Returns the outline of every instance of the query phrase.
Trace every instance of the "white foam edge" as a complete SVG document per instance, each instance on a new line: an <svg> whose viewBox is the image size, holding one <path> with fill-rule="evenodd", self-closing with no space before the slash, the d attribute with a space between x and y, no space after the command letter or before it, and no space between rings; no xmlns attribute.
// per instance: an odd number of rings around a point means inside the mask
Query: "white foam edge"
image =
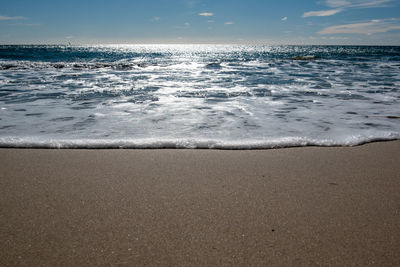
<svg viewBox="0 0 400 267"><path fill-rule="evenodd" d="M355 146L377 141L387 141L400 139L400 133L387 133L380 136L369 136L359 135L347 137L341 140L320 139L316 139L300 137L292 137L276 138L268 140L238 140L234 141L228 140L211 140L189 139L130 139L125 140L95 139L46 139L31 137L0 137L0 147L5 148L42 148L65 149L117 149L121 148L132 149L202 149L224 149L229 150L260 149L282 148L295 147L318 146L324 147L343 146Z"/></svg>

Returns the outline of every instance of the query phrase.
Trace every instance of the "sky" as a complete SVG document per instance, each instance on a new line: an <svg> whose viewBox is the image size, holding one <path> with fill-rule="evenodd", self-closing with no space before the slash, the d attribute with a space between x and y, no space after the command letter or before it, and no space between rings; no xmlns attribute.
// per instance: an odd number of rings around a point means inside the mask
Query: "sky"
<svg viewBox="0 0 400 267"><path fill-rule="evenodd" d="M80 0L59 1L55 0L1 0L0 11L0 44L125 44L148 43L226 43L240 44L244 43L259 44L318 44L361 45L400 45L400 0L223 0L98 0L94 1Z"/></svg>

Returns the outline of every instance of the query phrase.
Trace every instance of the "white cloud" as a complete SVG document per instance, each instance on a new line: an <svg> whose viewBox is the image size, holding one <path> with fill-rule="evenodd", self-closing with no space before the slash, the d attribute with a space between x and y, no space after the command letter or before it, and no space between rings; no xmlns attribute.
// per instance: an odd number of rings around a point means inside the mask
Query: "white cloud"
<svg viewBox="0 0 400 267"><path fill-rule="evenodd" d="M214 23L216 21L212 20L209 20L206 22L210 23Z"/></svg>
<svg viewBox="0 0 400 267"><path fill-rule="evenodd" d="M289 18L286 17L284 17L280 19L283 21L285 21Z"/></svg>
<svg viewBox="0 0 400 267"><path fill-rule="evenodd" d="M230 25L234 24L234 22L225 22L225 25Z"/></svg>
<svg viewBox="0 0 400 267"><path fill-rule="evenodd" d="M394 1L392 0L326 0L325 2L327 6L335 8L340 7L374 7L385 6L385 4Z"/></svg>
<svg viewBox="0 0 400 267"><path fill-rule="evenodd" d="M0 15L0 21L5 20L25 20L28 19L22 16L6 16Z"/></svg>
<svg viewBox="0 0 400 267"><path fill-rule="evenodd" d="M328 34L359 34L370 35L376 33L383 33L394 30L400 30L400 24L395 22L392 18L389 20L372 20L368 22L341 25L333 26L325 28L317 33L323 35Z"/></svg>
<svg viewBox="0 0 400 267"><path fill-rule="evenodd" d="M214 16L214 13L208 12L202 12L204 13L200 13L197 15L209 17L210 16Z"/></svg>
<svg viewBox="0 0 400 267"><path fill-rule="evenodd" d="M302 17L305 18L315 16L321 17L326 16L331 16L336 14L342 11L341 9L331 9L331 10L313 11L305 12Z"/></svg>
<svg viewBox="0 0 400 267"><path fill-rule="evenodd" d="M156 16L152 18L152 21L155 22L160 20L160 18Z"/></svg>
<svg viewBox="0 0 400 267"><path fill-rule="evenodd" d="M325 3L327 6L332 7L340 7L347 6L351 4L349 1L343 0L326 0Z"/></svg>

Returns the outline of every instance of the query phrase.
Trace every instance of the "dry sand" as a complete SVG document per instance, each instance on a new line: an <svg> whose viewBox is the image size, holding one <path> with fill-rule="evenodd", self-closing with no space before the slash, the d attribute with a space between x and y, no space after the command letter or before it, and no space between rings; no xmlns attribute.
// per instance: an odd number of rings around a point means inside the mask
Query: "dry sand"
<svg viewBox="0 0 400 267"><path fill-rule="evenodd" d="M312 266L316 265L351 266L400 266L400 141L374 143L350 148L321 148L317 147L243 151L195 150L82 150L0 149L0 266L116 266L120 265L133 266L149 265L170 266L221 266L225 265L246 266Z"/></svg>

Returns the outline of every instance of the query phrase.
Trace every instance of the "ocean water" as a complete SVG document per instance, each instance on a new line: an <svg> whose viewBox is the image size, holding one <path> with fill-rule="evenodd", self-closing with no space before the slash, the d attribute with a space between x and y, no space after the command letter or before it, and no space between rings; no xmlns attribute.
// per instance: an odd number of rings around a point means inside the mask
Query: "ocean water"
<svg viewBox="0 0 400 267"><path fill-rule="evenodd" d="M96 148L198 148L247 149L300 146L351 146L378 140L400 139L400 47L336 46L261 46L239 45L135 45L59 46L4 46L0 47L0 147Z"/></svg>

